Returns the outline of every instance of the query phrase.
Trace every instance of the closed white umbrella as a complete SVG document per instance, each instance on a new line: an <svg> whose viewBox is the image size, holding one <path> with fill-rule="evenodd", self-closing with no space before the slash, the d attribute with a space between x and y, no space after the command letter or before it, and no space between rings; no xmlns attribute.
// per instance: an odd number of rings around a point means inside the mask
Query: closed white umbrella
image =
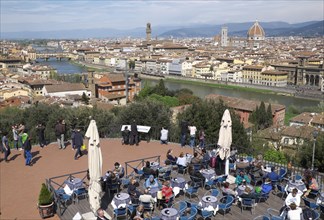
<svg viewBox="0 0 324 220"><path fill-rule="evenodd" d="M101 154L99 135L97 127L95 120L91 120L89 126L85 135L89 139L88 148L88 160L89 174L90 178L88 194L89 196L89 201L91 210L95 213L100 207L101 200L100 196L101 190L101 186L99 182L99 180L102 174L102 152Z"/></svg>
<svg viewBox="0 0 324 220"><path fill-rule="evenodd" d="M220 131L219 129L219 134L218 145L220 146L219 155L222 160L226 159L226 163L225 174L228 175L229 171L229 163L228 158L230 155L230 147L232 143L232 122L229 110L227 109L226 108L222 117Z"/></svg>

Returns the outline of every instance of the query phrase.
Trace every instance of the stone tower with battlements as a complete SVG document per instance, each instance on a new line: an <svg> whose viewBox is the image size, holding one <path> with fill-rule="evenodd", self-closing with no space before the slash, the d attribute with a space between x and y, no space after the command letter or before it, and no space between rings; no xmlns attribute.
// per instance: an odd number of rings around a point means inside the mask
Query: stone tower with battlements
<svg viewBox="0 0 324 220"><path fill-rule="evenodd" d="M151 41L151 24L149 23L147 23L146 28L146 40L147 42Z"/></svg>

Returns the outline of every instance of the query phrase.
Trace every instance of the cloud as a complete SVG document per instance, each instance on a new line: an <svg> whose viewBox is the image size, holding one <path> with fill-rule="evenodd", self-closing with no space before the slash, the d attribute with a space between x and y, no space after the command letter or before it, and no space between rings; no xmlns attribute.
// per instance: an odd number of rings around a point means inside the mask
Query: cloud
<svg viewBox="0 0 324 220"><path fill-rule="evenodd" d="M26 0L22 1L2 0L0 2L1 6L0 10L1 14L1 31L6 32L11 31L36 30L34 31L46 30L50 30L98 28L118 28L122 29L140 27L145 26L147 22L151 22L153 27L160 25L182 25L198 23L216 24L220 24L228 22L242 22L258 20L262 22L271 21L284 21L292 23L314 20L322 20L324 3L320 0L311 1L305 0L286 1L276 0L243 0L239 1L227 0L214 1L202 0L123 0L63 0Z"/></svg>

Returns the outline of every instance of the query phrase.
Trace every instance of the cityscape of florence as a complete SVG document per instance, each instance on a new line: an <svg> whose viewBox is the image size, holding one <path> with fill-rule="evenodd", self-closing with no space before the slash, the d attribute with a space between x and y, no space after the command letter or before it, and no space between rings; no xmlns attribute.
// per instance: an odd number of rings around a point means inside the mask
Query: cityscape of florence
<svg viewBox="0 0 324 220"><path fill-rule="evenodd" d="M100 220L111 219L151 220L227 219L232 220L293 220L324 219L324 2L316 0L306 1L237 1L129 0L121 1L99 0L72 0L68 1L50 0L0 0L0 151L0 219L22 219Z"/></svg>

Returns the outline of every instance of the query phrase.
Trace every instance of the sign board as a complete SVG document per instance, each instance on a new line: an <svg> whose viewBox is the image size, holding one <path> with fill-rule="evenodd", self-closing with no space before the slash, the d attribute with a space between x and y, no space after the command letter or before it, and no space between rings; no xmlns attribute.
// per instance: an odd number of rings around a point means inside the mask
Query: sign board
<svg viewBox="0 0 324 220"><path fill-rule="evenodd" d="M144 133L148 133L150 131L151 127L149 126L147 126L137 125L137 128L138 132ZM129 128L127 128L130 132L131 130L131 125L122 125L121 130L122 131L124 130L126 126Z"/></svg>

